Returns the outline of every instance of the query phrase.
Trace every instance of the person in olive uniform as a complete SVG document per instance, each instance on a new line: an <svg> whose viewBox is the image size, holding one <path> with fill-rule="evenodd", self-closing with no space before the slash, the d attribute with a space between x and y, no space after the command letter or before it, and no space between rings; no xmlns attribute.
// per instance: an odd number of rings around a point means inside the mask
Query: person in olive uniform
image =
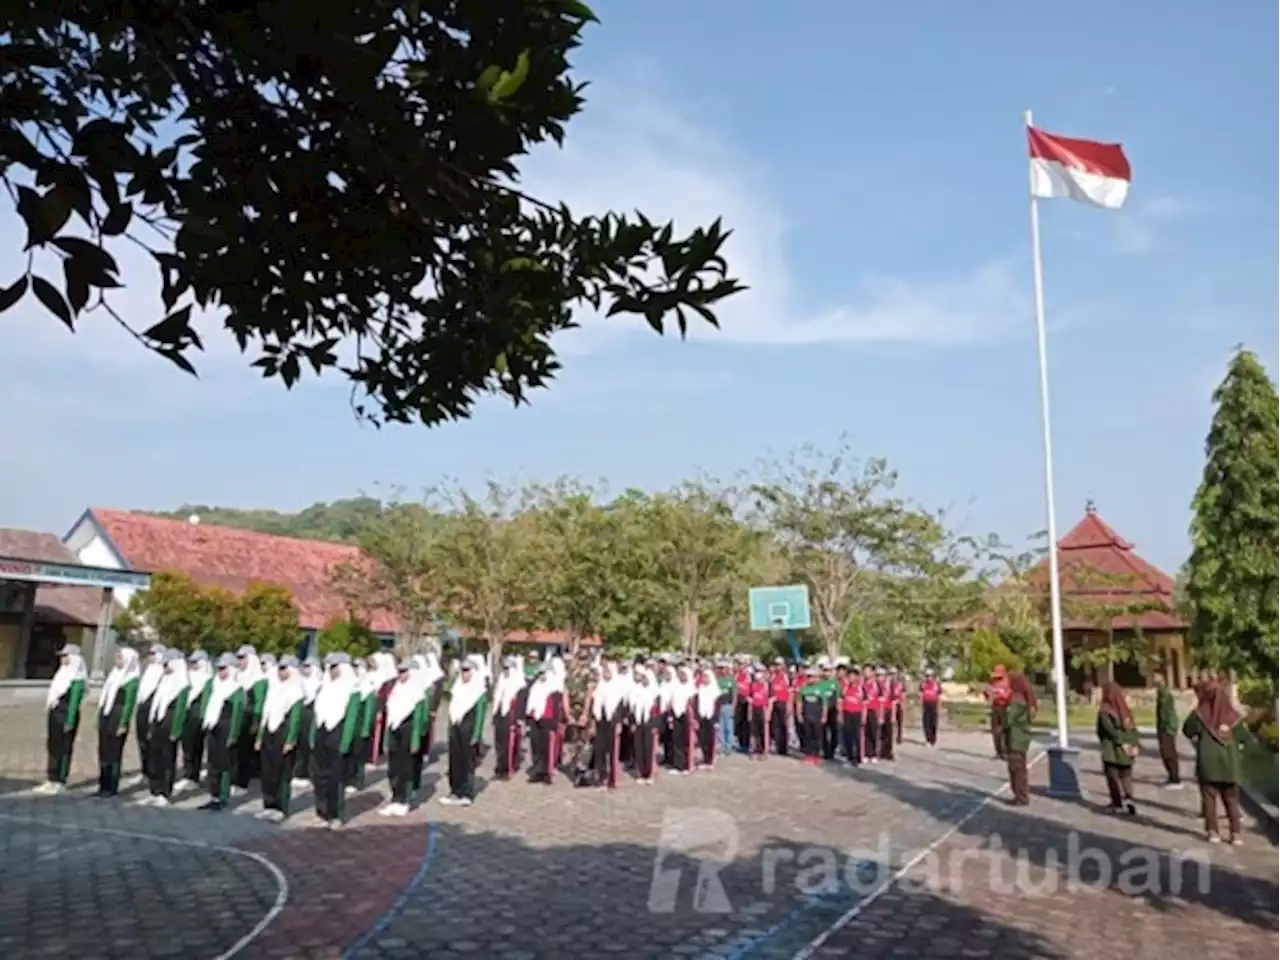
<svg viewBox="0 0 1280 960"><path fill-rule="evenodd" d="M1174 695L1169 686L1166 673L1162 670L1156 670L1153 675L1157 686L1156 707L1156 723L1159 753L1167 775L1166 789L1181 789L1182 785L1176 739L1179 723Z"/></svg>
<svg viewBox="0 0 1280 960"><path fill-rule="evenodd" d="M1219 842L1217 805L1220 798L1227 814L1231 844L1242 844L1238 785L1241 778L1241 750L1249 737L1240 716L1231 703L1227 690L1215 681L1207 681L1200 689L1200 700L1195 711L1190 713L1183 724L1183 732L1196 746L1196 775L1201 794L1203 822L1207 840L1211 843Z"/></svg>
<svg viewBox="0 0 1280 960"><path fill-rule="evenodd" d="M805 678L797 693L798 709L801 722L800 744L805 763L815 764L821 761L825 723L828 704L827 691L828 684L817 667L808 667L805 672Z"/></svg>
<svg viewBox="0 0 1280 960"><path fill-rule="evenodd" d="M1108 810L1113 813L1126 812L1131 815L1137 814L1133 793L1132 771L1134 760L1138 754L1140 740L1127 699L1122 688L1115 681L1109 681L1103 685L1097 720L1097 734L1110 801Z"/></svg>
<svg viewBox="0 0 1280 960"><path fill-rule="evenodd" d="M1029 783L1027 763L1027 753L1032 742L1032 724L1037 708L1037 698L1027 677L1022 672L1013 672L1005 676L1005 694L1000 716L1000 751L1006 761L1013 804L1023 806L1029 804Z"/></svg>

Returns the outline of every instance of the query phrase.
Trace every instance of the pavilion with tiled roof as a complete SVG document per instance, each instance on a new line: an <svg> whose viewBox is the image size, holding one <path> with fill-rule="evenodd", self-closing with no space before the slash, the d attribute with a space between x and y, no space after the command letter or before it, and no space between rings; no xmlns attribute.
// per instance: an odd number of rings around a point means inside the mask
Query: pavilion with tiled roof
<svg viewBox="0 0 1280 960"><path fill-rule="evenodd" d="M1174 580L1134 552L1134 545L1122 537L1099 516L1092 502L1087 503L1084 517L1057 542L1063 615L1064 638L1067 649L1104 640L1103 625L1080 614L1089 607L1125 610L1111 620L1111 631L1116 637L1131 636L1139 629L1155 655L1169 673L1175 686L1186 687L1191 680L1185 642L1188 625L1176 612ZM1137 664L1117 663L1113 665L1116 680L1127 686L1145 686L1146 670ZM1048 558L1044 559L1028 573L1028 583L1048 591ZM1082 671L1067 664L1072 687L1079 688L1087 678L1097 683L1100 677L1085 677Z"/></svg>

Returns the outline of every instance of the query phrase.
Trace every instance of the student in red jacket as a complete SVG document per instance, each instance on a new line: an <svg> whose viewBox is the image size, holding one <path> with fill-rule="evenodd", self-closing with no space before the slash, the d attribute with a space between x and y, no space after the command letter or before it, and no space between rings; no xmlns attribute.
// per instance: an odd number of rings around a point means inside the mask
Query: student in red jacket
<svg viewBox="0 0 1280 960"><path fill-rule="evenodd" d="M876 679L879 691L879 742L878 759L893 761L895 738L894 708L892 683L887 668L882 667L877 670Z"/></svg>
<svg viewBox="0 0 1280 960"><path fill-rule="evenodd" d="M941 694L941 685L932 669L927 669L919 688L921 707L923 734L927 745L935 747L937 740L938 717Z"/></svg>
<svg viewBox="0 0 1280 960"><path fill-rule="evenodd" d="M895 668L889 669L890 692L894 730L894 738L896 743L901 744L904 738L906 686L904 675Z"/></svg>
<svg viewBox="0 0 1280 960"><path fill-rule="evenodd" d="M752 677L748 664L739 663L733 675L736 692L734 703L734 731L739 753L748 754L751 750L751 725L750 708L748 700Z"/></svg>
<svg viewBox="0 0 1280 960"><path fill-rule="evenodd" d="M1003 664L998 664L993 669L991 680L985 689L983 695L990 705L990 727L996 758L1002 760L1006 758L1004 727L1005 712L1010 701L1011 695L1007 671Z"/></svg>
<svg viewBox="0 0 1280 960"><path fill-rule="evenodd" d="M788 755L788 746L793 694L792 686L782 660L779 658L774 661L774 667L769 676L771 702L770 707L770 728L775 752L782 757Z"/></svg>
<svg viewBox="0 0 1280 960"><path fill-rule="evenodd" d="M863 733L863 758L872 765L878 761L880 749L880 720L882 707L880 686L873 668L869 666L864 668L860 689L863 705L862 729Z"/></svg>
<svg viewBox="0 0 1280 960"><path fill-rule="evenodd" d="M763 760L767 756L770 727L770 721L773 714L773 684L770 676L762 664L756 664L753 669L746 698L749 704L750 742L751 755L755 759Z"/></svg>
<svg viewBox="0 0 1280 960"><path fill-rule="evenodd" d="M856 667L848 668L842 665L839 670L840 695L838 701L840 734L845 761L854 766L860 765L863 751L862 734L862 727L864 703L862 697L861 681Z"/></svg>

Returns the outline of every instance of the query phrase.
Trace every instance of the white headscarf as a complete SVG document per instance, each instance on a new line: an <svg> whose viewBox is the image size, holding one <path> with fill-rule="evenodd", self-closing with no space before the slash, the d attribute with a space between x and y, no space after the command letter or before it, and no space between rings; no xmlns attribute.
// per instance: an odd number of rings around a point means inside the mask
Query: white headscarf
<svg viewBox="0 0 1280 960"><path fill-rule="evenodd" d="M193 666L188 662L188 674L192 697L197 698L202 694L206 685L212 680L213 671L208 660L203 658L196 661Z"/></svg>
<svg viewBox="0 0 1280 960"><path fill-rule="evenodd" d="M163 664L161 660L164 650L155 644L149 651L145 665L142 670L137 696L137 701L140 705L151 698L159 684L163 673Z"/></svg>
<svg viewBox="0 0 1280 960"><path fill-rule="evenodd" d="M396 660L393 654L383 650L373 654L370 659L377 685L379 689L385 684L397 680L398 672Z"/></svg>
<svg viewBox="0 0 1280 960"><path fill-rule="evenodd" d="M689 701L694 692L692 682L688 680L680 680L677 671L673 671L672 679L662 687L663 707L671 712L674 716L679 717L684 715L689 705Z"/></svg>
<svg viewBox="0 0 1280 960"><path fill-rule="evenodd" d="M696 707L699 717L710 719L717 716L721 694L718 683L714 674L709 668L701 671L706 682L701 685L695 685Z"/></svg>
<svg viewBox="0 0 1280 960"><path fill-rule="evenodd" d="M466 716L488 689L483 676L476 668L470 670L470 679L465 679L460 668L451 688L449 710L450 722L456 724Z"/></svg>
<svg viewBox="0 0 1280 960"><path fill-rule="evenodd" d="M536 676L529 686L525 704L526 715L530 716L537 720L543 719L547 710L547 702L553 691L548 671L544 671Z"/></svg>
<svg viewBox="0 0 1280 960"><path fill-rule="evenodd" d="M519 693L525 686L525 679L518 660L509 667L505 666L497 679L494 691L494 706L495 712L505 715L509 713L515 700Z"/></svg>
<svg viewBox="0 0 1280 960"><path fill-rule="evenodd" d="M343 722L351 695L356 692L356 677L350 663L337 664L337 677L330 675L320 689L315 702L315 718L317 725L323 729L331 730Z"/></svg>
<svg viewBox="0 0 1280 960"><path fill-rule="evenodd" d="M241 687L236 673L235 668L231 668L228 677L222 678L219 671L215 671L213 679L211 692L202 719L202 727L206 730L213 729L217 724L226 701L233 694Z"/></svg>
<svg viewBox="0 0 1280 960"><path fill-rule="evenodd" d="M113 667L104 684L99 703L99 712L104 716L110 714L119 691L127 682L138 677L140 673L138 653L130 647L120 647L118 650L122 663Z"/></svg>
<svg viewBox="0 0 1280 960"><path fill-rule="evenodd" d="M424 697L424 690L417 678L412 675L415 671L411 671L407 679L401 681L397 670L397 677L386 700L386 716L388 729L398 729L405 720L410 716Z"/></svg>
<svg viewBox="0 0 1280 960"><path fill-rule="evenodd" d="M636 680L632 685L629 692L628 701L633 715L640 720L648 719L652 711L653 706L658 703L661 692L654 675L650 670L644 667L636 667ZM647 684L641 682L642 678L648 681Z"/></svg>
<svg viewBox="0 0 1280 960"><path fill-rule="evenodd" d="M269 685L263 711L263 722L267 732L275 732L294 705L303 698L304 690L301 680L296 669L289 669L289 677L281 677L277 668L275 681Z"/></svg>
<svg viewBox="0 0 1280 960"><path fill-rule="evenodd" d="M553 693L563 693L565 689L566 667L564 661L559 655L554 655L548 663L547 672L548 679L551 685Z"/></svg>
<svg viewBox="0 0 1280 960"><path fill-rule="evenodd" d="M430 651L424 655L421 655L423 675L420 679L424 687L428 689L432 687L445 676L440 664L438 655L434 651Z"/></svg>
<svg viewBox="0 0 1280 960"><path fill-rule="evenodd" d="M607 720L612 719L616 716L618 708L622 703L625 690L622 680L615 668L611 668L611 675L606 679L602 678L598 680L592 700L592 712L597 720Z"/></svg>
<svg viewBox="0 0 1280 960"><path fill-rule="evenodd" d="M472 654L467 657L468 662L472 663L473 671L478 673L487 688L492 678L488 660L488 658L480 654Z"/></svg>
<svg viewBox="0 0 1280 960"><path fill-rule="evenodd" d="M251 690L259 680L265 678L259 656L255 652L246 654L244 667L238 669L236 676L237 681L241 688L247 692Z"/></svg>
<svg viewBox="0 0 1280 960"><path fill-rule="evenodd" d="M302 688L302 698L305 704L312 704L315 700L321 686L322 679L320 667L314 664L302 664L299 669L300 681Z"/></svg>
<svg viewBox="0 0 1280 960"><path fill-rule="evenodd" d="M153 722L162 719L170 706L189 685L187 664L184 656L180 656L167 662L162 676L151 704L150 718Z"/></svg>
<svg viewBox="0 0 1280 960"><path fill-rule="evenodd" d="M87 672L84 661L81 655L74 653L64 654L66 662L61 662L51 681L47 694L47 707L51 708L67 694L73 682L77 680L83 681L87 679Z"/></svg>

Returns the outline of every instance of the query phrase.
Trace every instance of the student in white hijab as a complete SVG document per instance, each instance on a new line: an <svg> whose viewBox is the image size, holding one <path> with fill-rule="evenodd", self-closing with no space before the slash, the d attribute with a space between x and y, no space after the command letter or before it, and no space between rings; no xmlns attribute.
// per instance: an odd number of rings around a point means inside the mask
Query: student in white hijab
<svg viewBox="0 0 1280 960"><path fill-rule="evenodd" d="M178 744L184 731L189 699L189 680L186 659L183 653L177 650L165 650L163 662L163 674L151 702L148 777L149 796L139 801L139 805L162 807L168 806L172 799L176 770Z"/></svg>
<svg viewBox="0 0 1280 960"><path fill-rule="evenodd" d="M482 739L489 703L488 691L482 675L472 660L464 659L459 662L458 675L450 690L448 747L449 761L449 794L440 799L443 804L470 806L474 798L474 777L478 746Z"/></svg>
<svg viewBox="0 0 1280 960"><path fill-rule="evenodd" d="M261 757L261 780L263 808L256 816L274 823L282 823L289 814L292 795L293 772L297 745L302 735L303 689L296 657L286 656L278 662L276 679L269 686L257 747Z"/></svg>
<svg viewBox="0 0 1280 960"><path fill-rule="evenodd" d="M344 779L346 759L355 745L362 700L348 654L339 652L326 655L324 665L328 676L316 698L311 757L316 816L331 829L341 829L345 818Z"/></svg>
<svg viewBox="0 0 1280 960"><path fill-rule="evenodd" d="M524 719L529 731L530 753L529 783L552 784L552 750L558 722L552 701L553 689L547 664L539 663L532 682L524 694Z"/></svg>
<svg viewBox="0 0 1280 960"><path fill-rule="evenodd" d="M592 746L593 750L592 766L596 777L596 787L617 788L620 774L620 761L619 752L621 728L621 717L625 703L626 685L617 672L616 665L611 659L602 659L599 669L599 677L594 689L589 707L595 726Z"/></svg>
<svg viewBox="0 0 1280 960"><path fill-rule="evenodd" d="M699 768L714 769L721 691L712 667L705 663L698 666L695 676L695 686L693 700L696 717L696 739L702 758Z"/></svg>
<svg viewBox="0 0 1280 960"><path fill-rule="evenodd" d="M694 759L693 754L697 720L693 702L695 690L688 665L682 661L676 664L674 680L663 689L667 699L667 707L671 720L672 767L674 772L680 775L686 775L692 772Z"/></svg>
<svg viewBox="0 0 1280 960"><path fill-rule="evenodd" d="M521 722L524 715L523 697L525 693L525 678L518 656L507 656L504 660L493 691L493 723L495 766L495 777L505 780L519 771L520 764Z"/></svg>
<svg viewBox="0 0 1280 960"><path fill-rule="evenodd" d="M651 784L656 776L659 737L664 721L660 698L660 690L654 674L646 667L636 666L634 680L629 693L629 709L633 718L635 746L634 751L637 782L643 784Z"/></svg>
<svg viewBox="0 0 1280 960"><path fill-rule="evenodd" d="M150 647L142 670L138 689L134 727L139 753L141 774L144 779L148 778L151 701L163 675L163 656L166 648L154 642Z"/></svg>
<svg viewBox="0 0 1280 960"><path fill-rule="evenodd" d="M257 739L266 698L268 679L263 670L261 661L254 647L246 644L236 651L237 668L237 680L245 694L245 735L238 740L232 794L243 794L260 772L260 756L256 748Z"/></svg>
<svg viewBox="0 0 1280 960"><path fill-rule="evenodd" d="M371 740L378 709L378 690L376 677L366 660L357 657L353 662L356 690L360 698L360 714L353 746L345 759L345 793L349 795L365 788L368 764L372 745Z"/></svg>
<svg viewBox="0 0 1280 960"><path fill-rule="evenodd" d="M133 721L140 674L138 654L131 647L120 647L116 649L114 665L106 679L99 700L98 729L99 783L96 797L107 798L116 796L119 790L124 746L129 729Z"/></svg>
<svg viewBox="0 0 1280 960"><path fill-rule="evenodd" d="M379 812L382 816L401 817L406 816L413 801L414 758L420 755L421 741L426 723L426 703L424 691L407 659L398 664L396 675L386 699L386 740L388 764L388 780L391 791L389 801Z"/></svg>
<svg viewBox="0 0 1280 960"><path fill-rule="evenodd" d="M57 794L64 789L69 773L87 680L87 672L78 645L66 644L59 652L59 666L52 679L46 695L47 727L47 781L32 791L38 794Z"/></svg>
<svg viewBox="0 0 1280 960"><path fill-rule="evenodd" d="M311 733L314 723L314 705L321 686L322 672L318 661L313 657L308 657L300 664L299 673L302 695L301 732L296 746L292 786L295 791L309 783L311 778Z"/></svg>
<svg viewBox="0 0 1280 960"><path fill-rule="evenodd" d="M385 701L390 692L390 684L396 680L398 674L395 656L385 650L380 650L369 656L369 668L372 675L376 698L374 704L376 709L370 738L369 761L376 766L381 762L384 750L384 742L386 720Z"/></svg>
<svg viewBox="0 0 1280 960"><path fill-rule="evenodd" d="M413 778L412 788L416 794L422 787L422 772L430 757L434 736L434 726L444 687L444 673L441 668L438 655L434 650L429 650L424 654L415 655L411 660L411 667L414 672L414 678L423 690L427 713L425 729L421 738L419 751L414 755Z"/></svg>
<svg viewBox="0 0 1280 960"><path fill-rule="evenodd" d="M197 649L188 655L187 661L189 684L188 707L181 743L182 751L181 779L174 785L174 791L181 791L199 784L203 765L205 733L203 726L203 714L212 690L213 672L208 655L205 651Z"/></svg>
<svg viewBox="0 0 1280 960"><path fill-rule="evenodd" d="M220 811L226 808L229 801L234 770L240 739L246 735L246 696L237 676L236 658L230 653L222 653L215 663L215 673L202 716L202 726L206 733L209 787L211 799L200 808L209 811Z"/></svg>

